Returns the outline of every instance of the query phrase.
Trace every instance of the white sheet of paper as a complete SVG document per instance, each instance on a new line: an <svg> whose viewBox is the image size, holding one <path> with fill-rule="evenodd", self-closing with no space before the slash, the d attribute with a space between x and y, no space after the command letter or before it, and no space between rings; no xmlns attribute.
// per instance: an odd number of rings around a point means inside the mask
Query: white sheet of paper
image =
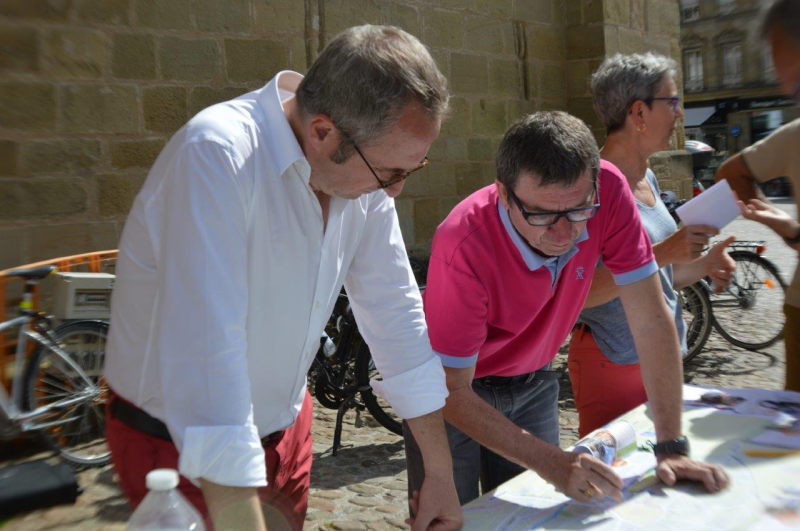
<svg viewBox="0 0 800 531"><path fill-rule="evenodd" d="M735 197L727 181L721 180L697 196L677 208L676 212L685 225L709 225L721 230L723 228L740 214Z"/></svg>

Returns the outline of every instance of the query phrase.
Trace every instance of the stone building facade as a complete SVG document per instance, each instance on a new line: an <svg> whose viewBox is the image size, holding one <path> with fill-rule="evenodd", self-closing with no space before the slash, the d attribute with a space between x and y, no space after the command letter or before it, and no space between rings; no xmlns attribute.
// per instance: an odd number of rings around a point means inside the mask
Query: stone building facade
<svg viewBox="0 0 800 531"><path fill-rule="evenodd" d="M588 94L588 77L606 54L652 50L679 57L679 7L675 0L26 0L0 1L0 268L72 254L115 247L132 200L158 152L173 132L201 108L263 85L276 72L287 67L303 73L326 41L345 27L363 23L395 24L422 38L448 78L452 92L452 114L430 154L431 166L409 181L397 204L407 245L423 254L438 223L461 198L494 179L493 153L508 124L522 114L541 109L564 109L588 121L603 140ZM685 156L663 159L656 165L667 188L682 190L687 169Z"/></svg>
<svg viewBox="0 0 800 531"><path fill-rule="evenodd" d="M735 153L763 137L780 125L800 116L800 112L792 100L782 94L777 83L768 45L761 37L758 25L759 11L764 2L760 0L680 0L681 20L681 41L686 112L686 133L690 137L712 145L719 153L718 159L722 159Z"/></svg>

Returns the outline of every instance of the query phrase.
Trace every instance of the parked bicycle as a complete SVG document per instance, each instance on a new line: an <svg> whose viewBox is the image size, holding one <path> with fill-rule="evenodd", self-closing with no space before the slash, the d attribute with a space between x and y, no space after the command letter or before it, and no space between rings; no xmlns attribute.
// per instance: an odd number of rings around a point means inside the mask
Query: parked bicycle
<svg viewBox="0 0 800 531"><path fill-rule="evenodd" d="M707 341L713 328L724 338L735 346L750 350L758 350L768 347L782 338L784 324L783 303L787 286L776 265L761 255L767 247L763 241L739 241L729 245L729 253L736 263L736 270L730 285L717 295L705 279L681 290L682 307L687 330L688 353L683 361L689 361L698 355Z"/></svg>
<svg viewBox="0 0 800 531"><path fill-rule="evenodd" d="M56 266L49 265L10 271L5 274L25 280L24 291L19 307L19 316L0 323L0 333L18 327L14 364L15 369L9 392L0 384L0 435L11 437L23 432L36 432L67 461L75 465L98 466L106 464L111 457L104 438L104 408L107 390L102 374L108 325L104 321L86 320L71 321L54 329L50 317L33 309L34 290L39 281L56 271ZM27 357L29 340L36 344L33 352Z"/></svg>
<svg viewBox="0 0 800 531"><path fill-rule="evenodd" d="M343 289L335 305L333 313L322 337L320 346L308 374L308 384L318 402L326 408L338 410L336 426L334 433L333 450L334 456L340 444L343 416L348 409L354 409L358 412L366 409L380 425L398 435L402 435L402 420L394 414L388 403L374 393L370 385L370 380L380 380L380 374L374 363L368 346L359 333L346 293ZM421 289L424 289L424 281L426 273L426 263L420 260L410 257L411 265Z"/></svg>

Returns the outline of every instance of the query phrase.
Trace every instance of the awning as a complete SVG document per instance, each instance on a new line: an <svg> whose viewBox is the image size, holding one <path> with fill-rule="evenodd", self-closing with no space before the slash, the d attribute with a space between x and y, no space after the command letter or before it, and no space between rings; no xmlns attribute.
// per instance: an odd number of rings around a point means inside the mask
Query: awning
<svg viewBox="0 0 800 531"><path fill-rule="evenodd" d="M705 107L684 108L685 122L685 127L696 127L701 125L709 118L713 115L716 110L716 106L703 106Z"/></svg>

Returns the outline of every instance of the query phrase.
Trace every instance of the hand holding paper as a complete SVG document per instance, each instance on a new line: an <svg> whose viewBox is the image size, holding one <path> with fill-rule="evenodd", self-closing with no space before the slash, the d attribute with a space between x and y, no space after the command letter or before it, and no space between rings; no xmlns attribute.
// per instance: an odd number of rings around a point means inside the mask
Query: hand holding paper
<svg viewBox="0 0 800 531"><path fill-rule="evenodd" d="M696 197L677 208L676 211L682 221L686 225L707 225L715 227L720 230L737 217L740 213L734 194L726 180L721 180Z"/></svg>

